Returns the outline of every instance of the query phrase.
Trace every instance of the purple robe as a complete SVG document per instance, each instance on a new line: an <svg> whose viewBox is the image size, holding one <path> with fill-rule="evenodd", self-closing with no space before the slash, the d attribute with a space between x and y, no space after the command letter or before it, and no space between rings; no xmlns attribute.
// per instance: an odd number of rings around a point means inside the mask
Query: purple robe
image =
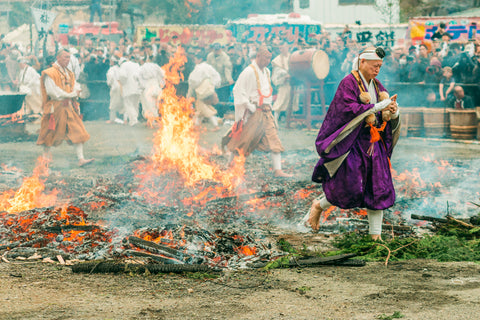
<svg viewBox="0 0 480 320"><path fill-rule="evenodd" d="M391 207L395 201L395 192L392 180L389 161L398 135L393 133L392 126L395 130L395 133L399 132L399 117L388 122L383 132L379 132L382 138L374 144L373 154L370 156L367 152L371 144L370 126L365 126L364 119L375 105L371 104L364 104L359 101L360 90L357 82L353 74L348 74L340 83L326 115L316 140L316 149L321 158L316 165L313 173L312 180L321 183L327 200L333 205L344 209L355 208L363 208L379 210ZM382 124L381 111L376 114L378 127ZM382 84L377 80L379 92L386 91ZM341 133L345 128L351 128L347 133ZM332 167L336 169L331 169L332 163L338 163ZM370 91L370 95L376 94Z"/></svg>

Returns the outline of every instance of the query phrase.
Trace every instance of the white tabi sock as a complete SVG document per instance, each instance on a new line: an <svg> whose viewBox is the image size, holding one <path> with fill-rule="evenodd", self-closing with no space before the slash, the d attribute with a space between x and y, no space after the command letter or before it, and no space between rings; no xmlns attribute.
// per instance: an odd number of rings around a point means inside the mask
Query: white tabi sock
<svg viewBox="0 0 480 320"><path fill-rule="evenodd" d="M383 210L375 210L367 209L369 225L369 234L372 235L381 235L382 230L383 214Z"/></svg>
<svg viewBox="0 0 480 320"><path fill-rule="evenodd" d="M80 160L84 160L83 148L83 144L79 143L81 144L75 144L73 145L77 155L77 158Z"/></svg>
<svg viewBox="0 0 480 320"><path fill-rule="evenodd" d="M276 153L272 152L271 155L272 163L274 171L275 170L281 170L281 155L280 153Z"/></svg>
<svg viewBox="0 0 480 320"><path fill-rule="evenodd" d="M325 195L322 195L319 199L320 205L323 211L331 207L333 205L326 199Z"/></svg>
<svg viewBox="0 0 480 320"><path fill-rule="evenodd" d="M212 124L216 127L218 126L218 118L215 116L213 116L209 118Z"/></svg>

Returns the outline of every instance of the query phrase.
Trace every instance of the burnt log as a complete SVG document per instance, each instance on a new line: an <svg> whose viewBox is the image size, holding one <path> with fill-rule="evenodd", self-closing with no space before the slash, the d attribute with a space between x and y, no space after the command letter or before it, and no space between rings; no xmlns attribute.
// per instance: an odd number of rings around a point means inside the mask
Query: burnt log
<svg viewBox="0 0 480 320"><path fill-rule="evenodd" d="M362 260L353 260L349 259L358 255L354 253L349 253L347 254L343 254L332 256L327 257L323 257L301 258L299 259L295 257L289 260L288 263L280 265L283 267L304 267L327 266L364 266L366 263ZM260 268L264 267L268 265L268 263L262 262L256 263L250 265L255 268Z"/></svg>
<svg viewBox="0 0 480 320"><path fill-rule="evenodd" d="M126 250L121 253L125 256L130 257L138 257L149 258L156 261L166 264L184 264L184 262L179 260L175 258L168 257L157 254L154 254L140 251L130 250Z"/></svg>
<svg viewBox="0 0 480 320"><path fill-rule="evenodd" d="M51 233L60 233L72 231L87 231L91 232L92 231L101 230L101 227L96 225L60 225L58 226L48 226L41 228L44 230Z"/></svg>
<svg viewBox="0 0 480 320"><path fill-rule="evenodd" d="M439 218L430 216L426 216L414 214L412 214L411 217L411 219L420 220L435 222L447 223L445 222L449 221L445 218Z"/></svg>
<svg viewBox="0 0 480 320"><path fill-rule="evenodd" d="M233 196L213 199L206 202L207 206L209 204L226 203L234 201L238 201L242 202L247 201L253 199L257 199L275 196L280 196L285 194L285 192L282 188L277 190L271 191L264 191L256 192L248 194L242 194L237 196Z"/></svg>
<svg viewBox="0 0 480 320"><path fill-rule="evenodd" d="M473 228L476 226L472 224L475 220L469 219L471 220L458 219L448 215L444 218L439 218L435 217L412 214L411 217L413 219L429 221L434 222L444 223L453 222L468 228Z"/></svg>
<svg viewBox="0 0 480 320"><path fill-rule="evenodd" d="M133 236L128 237L128 242L137 247L143 249L147 250L151 252L175 259L182 260L185 256L182 252L173 248L157 243L150 241L145 240L141 238Z"/></svg>
<svg viewBox="0 0 480 320"><path fill-rule="evenodd" d="M103 261L97 262L94 261L90 262L79 263L71 266L72 272L77 273L137 273L142 274L148 271L148 272L153 274L164 273L173 273L196 272L210 272L215 270L205 265L185 265L187 264L180 265L176 264L174 265L170 264L166 265L162 264L149 264L145 265L137 264L129 264L112 261Z"/></svg>
<svg viewBox="0 0 480 320"><path fill-rule="evenodd" d="M17 247L22 243L18 241L16 242L10 243L8 244L0 245L0 251L2 250L6 250L6 249L10 250Z"/></svg>

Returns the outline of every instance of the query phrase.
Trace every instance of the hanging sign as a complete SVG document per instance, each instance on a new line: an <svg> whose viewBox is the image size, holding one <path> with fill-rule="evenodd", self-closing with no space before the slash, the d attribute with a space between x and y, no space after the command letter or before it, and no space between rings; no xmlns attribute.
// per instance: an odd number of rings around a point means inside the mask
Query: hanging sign
<svg viewBox="0 0 480 320"><path fill-rule="evenodd" d="M37 8L31 7L31 11L37 31L38 32L40 33L47 32L50 28L54 21L57 14L54 12L41 9Z"/></svg>

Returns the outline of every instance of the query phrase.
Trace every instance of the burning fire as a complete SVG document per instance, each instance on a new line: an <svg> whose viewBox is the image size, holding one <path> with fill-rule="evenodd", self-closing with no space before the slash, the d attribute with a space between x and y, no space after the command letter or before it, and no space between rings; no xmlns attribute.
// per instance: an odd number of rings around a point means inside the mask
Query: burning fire
<svg viewBox="0 0 480 320"><path fill-rule="evenodd" d="M20 111L10 114L4 115L0 115L0 123L2 123L2 126L7 125L11 123L20 123L24 122L23 117L23 112L21 109Z"/></svg>
<svg viewBox="0 0 480 320"><path fill-rule="evenodd" d="M24 179L21 187L17 191L9 190L0 195L0 211L6 211L10 213L14 213L32 209L34 208L50 206L54 205L56 201L58 191L55 189L46 195L43 192L45 188L44 181L40 178L48 176L48 170L49 160L42 157L39 157L35 168L34 168L32 176Z"/></svg>
<svg viewBox="0 0 480 320"><path fill-rule="evenodd" d="M209 180L221 184L226 190L231 190L239 185L243 181L245 156L241 155L235 158L229 170L223 170L218 166L210 162L198 143L200 135L194 129L194 124L193 120L194 112L192 105L193 100L177 96L175 87L183 78L183 74L179 71L187 61L183 48L179 46L175 54L167 65L163 66L166 76L166 83L159 105L159 128L153 138L154 145L152 159L152 166L141 168L144 174L138 175L143 179L142 194L148 194L151 199L156 197L152 190L154 186L151 180L151 173L162 174L173 170L178 172L182 177L184 186L191 187L202 181ZM212 188L207 191L203 191L205 197L209 192L222 193L218 188Z"/></svg>

